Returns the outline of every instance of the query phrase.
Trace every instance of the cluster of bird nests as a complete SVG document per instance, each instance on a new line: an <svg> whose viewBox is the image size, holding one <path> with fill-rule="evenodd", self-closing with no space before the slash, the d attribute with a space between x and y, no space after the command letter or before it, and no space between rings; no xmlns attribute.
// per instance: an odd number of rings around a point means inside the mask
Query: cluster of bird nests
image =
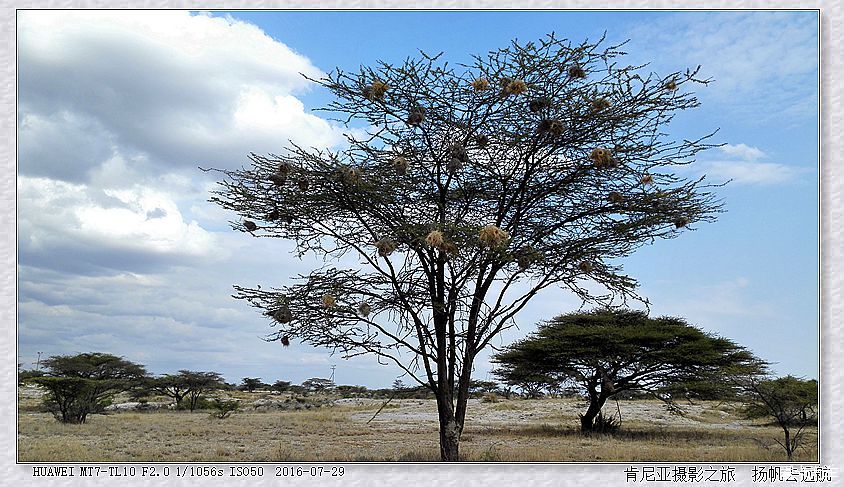
<svg viewBox="0 0 844 487"><path fill-rule="evenodd" d="M376 80L369 85L363 88L362 93L368 100L373 101L379 101L383 99L385 95L389 88L386 84L378 80Z"/></svg>
<svg viewBox="0 0 844 487"><path fill-rule="evenodd" d="M509 240L510 236L508 232L494 225L486 225L479 231L479 239L483 245L494 249L504 247Z"/></svg>
<svg viewBox="0 0 844 487"><path fill-rule="evenodd" d="M377 241L374 245L376 248L380 257L386 257L392 254L398 247L398 242L394 240L385 238Z"/></svg>
<svg viewBox="0 0 844 487"><path fill-rule="evenodd" d="M487 79L481 77L476 79L472 81L471 85L474 90L478 92L483 91L489 88L489 83Z"/></svg>
<svg viewBox="0 0 844 487"><path fill-rule="evenodd" d="M453 175L461 169L462 169L464 163L469 163L469 155L467 149L460 143L455 143L450 150L450 158L447 164L447 169L448 173Z"/></svg>
<svg viewBox="0 0 844 487"><path fill-rule="evenodd" d="M589 158L593 163L596 168L601 169L611 168L615 167L617 163L611 152L607 149L603 148L595 148L590 154Z"/></svg>

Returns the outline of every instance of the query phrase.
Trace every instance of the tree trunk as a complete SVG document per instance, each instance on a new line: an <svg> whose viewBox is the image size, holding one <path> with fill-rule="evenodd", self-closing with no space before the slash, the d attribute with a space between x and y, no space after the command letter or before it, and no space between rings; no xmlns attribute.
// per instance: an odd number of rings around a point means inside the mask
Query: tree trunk
<svg viewBox="0 0 844 487"><path fill-rule="evenodd" d="M793 452L791 440L790 435L790 431L787 427L783 426L785 436L785 440L784 445L786 450L787 456L787 461L793 461Z"/></svg>
<svg viewBox="0 0 844 487"><path fill-rule="evenodd" d="M586 412L580 417L581 425L581 434L588 435L592 433L594 428L594 420L600 412L606 400L607 399L600 396L590 397L590 404Z"/></svg>
<svg viewBox="0 0 844 487"><path fill-rule="evenodd" d="M439 418L440 446L441 460L453 462L459 461L459 442L462 431L462 424L457 421L450 401L438 395L437 399Z"/></svg>

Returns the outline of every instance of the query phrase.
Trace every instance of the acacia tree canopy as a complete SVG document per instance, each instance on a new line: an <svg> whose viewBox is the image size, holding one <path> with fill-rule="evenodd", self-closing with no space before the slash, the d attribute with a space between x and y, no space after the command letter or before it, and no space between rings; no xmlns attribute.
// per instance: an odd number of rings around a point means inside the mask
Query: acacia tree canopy
<svg viewBox="0 0 844 487"><path fill-rule="evenodd" d="M649 318L644 311L598 309L591 312L564 314L540 325L534 334L508 347L493 358L500 366L496 373L503 378L519 377L530 372L540 376L556 378L557 383L572 382L585 389L589 399L589 407L581 417L581 431L591 433L594 421L607 399L625 391L644 391L670 402L672 398L663 394L667 387L677 384L691 385L698 383L731 385L739 378L757 375L764 371L765 364L746 349L725 338L705 332L676 317Z"/></svg>
<svg viewBox="0 0 844 487"><path fill-rule="evenodd" d="M551 35L537 43L517 44L476 56L469 65L453 65L425 53L396 65L385 62L350 73L338 69L316 82L337 97L325 110L341 122L366 126L348 135L348 147L339 151L288 145L280 155L250 155L251 166L225 172L210 200L240 215L233 228L256 236L293 240L300 256L309 253L336 262L299 277L296 283L275 289L235 286L237 298L247 300L273 320L276 331L267 338L288 344L291 337L350 356L368 353L400 367L408 377L433 391L438 399L443 459L456 460L474 359L537 293L550 286L564 286L586 301L610 302L635 297L635 280L623 274L618 260L658 238L673 238L694 224L713 220L720 206L701 179L690 181L674 174L675 167L691 163L707 137L670 141L663 129L676 113L699 105L687 85L695 80L693 72L675 72L662 77L622 63L619 46L603 47L603 41L575 44ZM340 256L354 256L360 265L339 266Z"/></svg>
<svg viewBox="0 0 844 487"><path fill-rule="evenodd" d="M77 355L53 356L42 362L45 372L43 376L31 379L32 382L40 385L49 391L44 399L48 408L59 421L66 423L85 423L88 414L102 411L109 399L119 392L127 390L133 387L147 375L144 367L113 355L102 353L82 353Z"/></svg>

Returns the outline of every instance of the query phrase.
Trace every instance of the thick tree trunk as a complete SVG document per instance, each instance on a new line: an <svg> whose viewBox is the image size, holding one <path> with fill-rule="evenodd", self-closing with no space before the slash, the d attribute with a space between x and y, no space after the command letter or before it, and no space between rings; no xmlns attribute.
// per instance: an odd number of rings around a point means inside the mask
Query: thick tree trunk
<svg viewBox="0 0 844 487"><path fill-rule="evenodd" d="M787 427L783 427L784 432L785 436L785 440L784 445L786 450L787 456L787 461L793 461L793 453L791 440L790 435L790 431Z"/></svg>
<svg viewBox="0 0 844 487"><path fill-rule="evenodd" d="M600 412L606 400L606 399L600 396L590 398L590 404L586 412L581 417L581 434L588 435L592 433L594 429L594 420Z"/></svg>
<svg viewBox="0 0 844 487"><path fill-rule="evenodd" d="M437 401L438 405L441 461L459 461L459 442L463 425L457 421L451 402L448 398L442 398L438 395Z"/></svg>

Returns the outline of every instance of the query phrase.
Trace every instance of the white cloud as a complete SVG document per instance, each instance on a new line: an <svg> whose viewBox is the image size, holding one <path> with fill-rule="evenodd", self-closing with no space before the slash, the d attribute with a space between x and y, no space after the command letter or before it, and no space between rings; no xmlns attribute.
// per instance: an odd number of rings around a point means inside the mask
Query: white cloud
<svg viewBox="0 0 844 487"><path fill-rule="evenodd" d="M701 161L696 167L714 180L731 180L733 184L748 185L775 185L792 183L798 181L808 170L802 167L772 162L760 162L759 159L765 159L769 156L759 148L741 143L737 144L729 144L719 147L721 153L727 159Z"/></svg>
<svg viewBox="0 0 844 487"><path fill-rule="evenodd" d="M817 15L811 12L686 12L669 15L659 20L639 25L630 32L631 44L642 48L630 48L631 52L647 52L654 68L660 70L680 70L702 65L701 77L712 77L715 82L706 87L695 90L701 98L713 98L725 112L753 123L763 120L776 120L783 124L791 124L817 116L818 50L818 28Z"/></svg>
<svg viewBox="0 0 844 487"><path fill-rule="evenodd" d="M278 152L289 138L305 146L329 147L344 142L339 128L307 112L295 95L308 91L312 85L302 74L317 78L324 74L307 59L250 24L230 19L197 15L184 11L21 11L18 21L18 47L20 107L20 172L83 182L88 172L104 163L114 152L142 155L152 164L195 168L198 164L222 167L239 167L248 152Z"/></svg>

